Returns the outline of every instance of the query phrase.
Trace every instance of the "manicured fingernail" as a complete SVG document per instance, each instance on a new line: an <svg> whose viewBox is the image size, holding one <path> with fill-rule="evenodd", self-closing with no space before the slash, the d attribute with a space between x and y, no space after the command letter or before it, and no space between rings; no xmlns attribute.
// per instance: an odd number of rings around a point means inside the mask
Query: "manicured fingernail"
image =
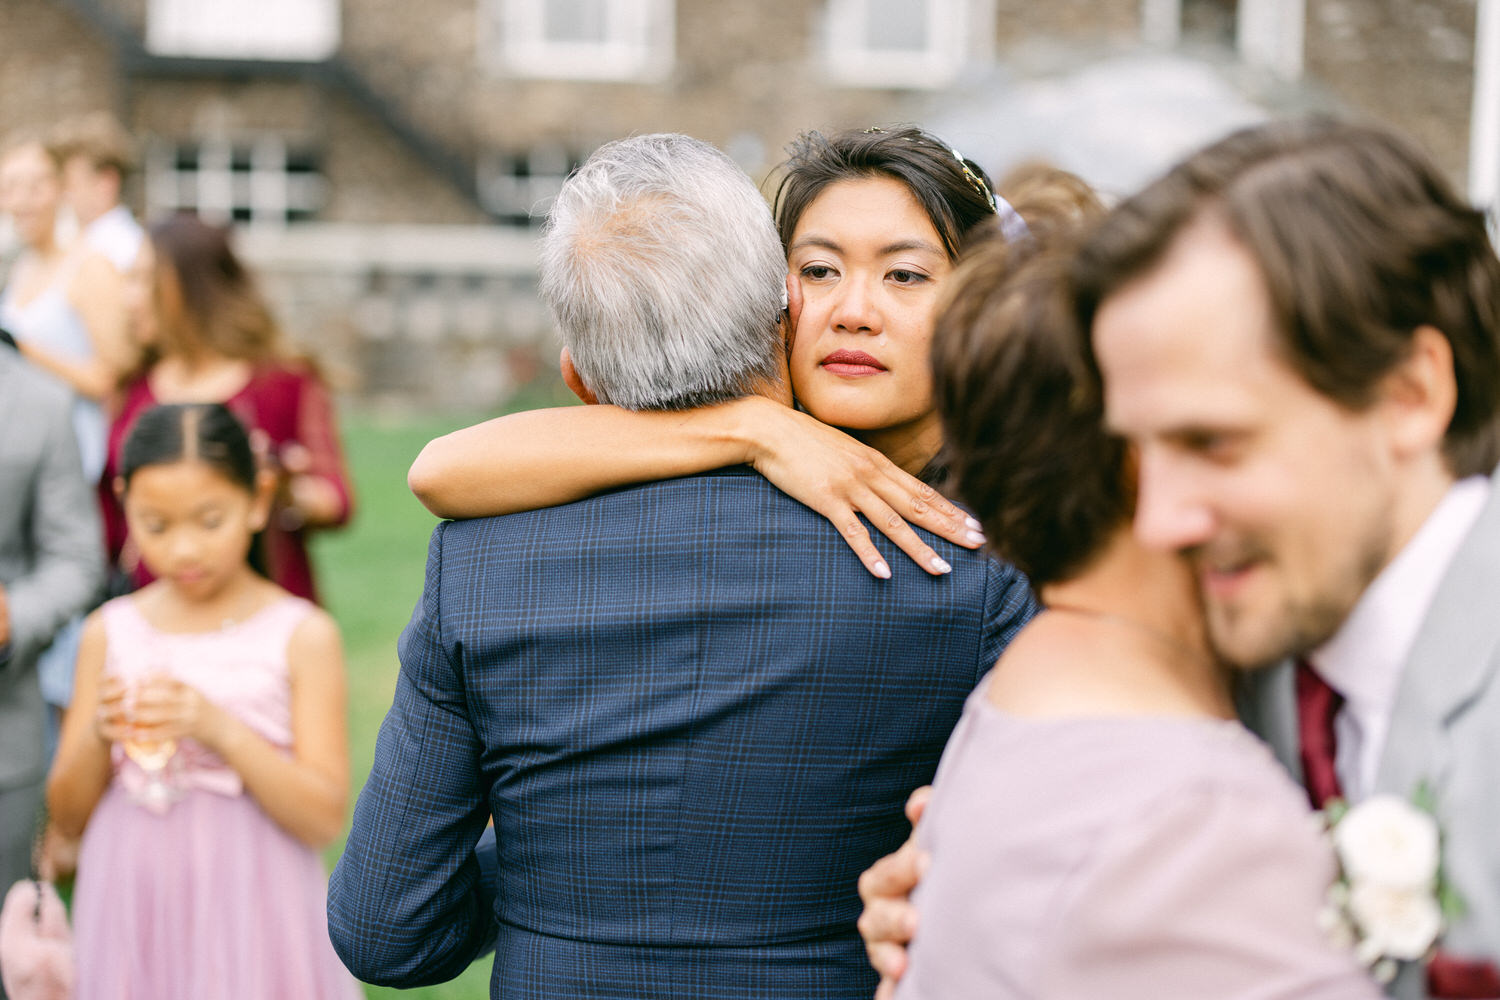
<svg viewBox="0 0 1500 1000"><path fill-rule="evenodd" d="M966 523L970 528L978 530L982 528L982 524L975 518L971 516L966 516Z"/></svg>
<svg viewBox="0 0 1500 1000"><path fill-rule="evenodd" d="M967 541L976 545L982 545L986 540L986 536L980 531L972 530L966 533L965 537Z"/></svg>
<svg viewBox="0 0 1500 1000"><path fill-rule="evenodd" d="M929 564L934 571L938 573L950 573L952 568L950 564L936 556L932 558Z"/></svg>
<svg viewBox="0 0 1500 1000"><path fill-rule="evenodd" d="M891 572L889 566L883 561L877 561L872 568L875 575L880 578L885 579L891 578Z"/></svg>

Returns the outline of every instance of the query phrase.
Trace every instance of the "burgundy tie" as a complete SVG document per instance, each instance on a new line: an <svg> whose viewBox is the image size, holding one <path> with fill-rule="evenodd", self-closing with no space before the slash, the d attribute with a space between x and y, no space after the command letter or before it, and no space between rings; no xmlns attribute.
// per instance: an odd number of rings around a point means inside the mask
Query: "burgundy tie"
<svg viewBox="0 0 1500 1000"><path fill-rule="evenodd" d="M1313 807L1320 810L1330 799L1343 797L1335 767L1335 744L1334 719L1344 699L1315 672L1305 660L1297 660L1295 684L1304 783Z"/></svg>
<svg viewBox="0 0 1500 1000"><path fill-rule="evenodd" d="M1500 998L1500 972L1494 964L1485 960L1464 960L1440 951L1429 962L1427 969L1427 982L1429 995L1434 998Z"/></svg>
<svg viewBox="0 0 1500 1000"><path fill-rule="evenodd" d="M1296 663L1295 685L1304 782L1313 808L1322 808L1329 799L1343 797L1335 767L1335 744L1334 718L1345 700L1315 672L1304 659ZM1432 998L1500 998L1500 970L1490 961L1464 959L1439 951L1429 962L1427 967L1428 993Z"/></svg>

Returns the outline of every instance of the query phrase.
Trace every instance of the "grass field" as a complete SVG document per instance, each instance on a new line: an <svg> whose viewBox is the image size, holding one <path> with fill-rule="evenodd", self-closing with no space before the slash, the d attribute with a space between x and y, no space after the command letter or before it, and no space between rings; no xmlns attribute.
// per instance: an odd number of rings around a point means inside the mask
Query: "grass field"
<svg viewBox="0 0 1500 1000"><path fill-rule="evenodd" d="M315 551L320 588L343 633L349 672L352 802L369 772L377 730L391 702L397 670L396 639L409 618L422 587L427 541L436 522L405 488L406 470L427 440L471 421L458 418L391 419L352 413L344 422L344 443L356 492L357 512L350 528L317 539ZM366 996L418 1000L482 1000L488 996L489 959L482 959L453 982L407 992L367 986ZM523 398L522 405L544 405L563 401L561 387L546 385ZM327 852L330 869L343 847L342 840Z"/></svg>

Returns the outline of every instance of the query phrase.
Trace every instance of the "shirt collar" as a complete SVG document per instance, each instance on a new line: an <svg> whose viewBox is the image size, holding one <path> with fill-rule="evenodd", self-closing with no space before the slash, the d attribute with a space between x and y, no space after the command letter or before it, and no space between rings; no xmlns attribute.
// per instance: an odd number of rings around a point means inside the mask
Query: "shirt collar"
<svg viewBox="0 0 1500 1000"><path fill-rule="evenodd" d="M130 218L129 210L122 204L118 204L84 227L84 236L91 235L120 224L122 220Z"/></svg>
<svg viewBox="0 0 1500 1000"><path fill-rule="evenodd" d="M1314 668L1356 711L1387 717L1393 705L1404 664L1448 566L1479 517L1489 496L1490 482L1486 476L1472 476L1454 484L1404 548L1371 583L1337 633L1307 656Z"/></svg>

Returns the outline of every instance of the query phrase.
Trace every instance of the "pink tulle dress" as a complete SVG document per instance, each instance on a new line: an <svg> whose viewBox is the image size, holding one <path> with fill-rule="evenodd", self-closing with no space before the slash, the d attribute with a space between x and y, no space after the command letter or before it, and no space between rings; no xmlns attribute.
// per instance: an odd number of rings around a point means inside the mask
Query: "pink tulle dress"
<svg viewBox="0 0 1500 1000"><path fill-rule="evenodd" d="M113 746L113 777L89 822L81 846L73 909L77 963L77 1000L267 1000L289 998L354 1000L361 992L333 951L326 928L326 874L317 853L278 826L245 791L238 774L198 743L183 740L170 767L178 798L152 809L138 800L146 776L118 745ZM105 671L129 682L158 671L172 674L227 709L275 745L289 750L292 741L286 648L291 635L313 606L289 595L239 623L209 633L165 633L148 624L129 595L107 603L102 610L107 640Z"/></svg>

